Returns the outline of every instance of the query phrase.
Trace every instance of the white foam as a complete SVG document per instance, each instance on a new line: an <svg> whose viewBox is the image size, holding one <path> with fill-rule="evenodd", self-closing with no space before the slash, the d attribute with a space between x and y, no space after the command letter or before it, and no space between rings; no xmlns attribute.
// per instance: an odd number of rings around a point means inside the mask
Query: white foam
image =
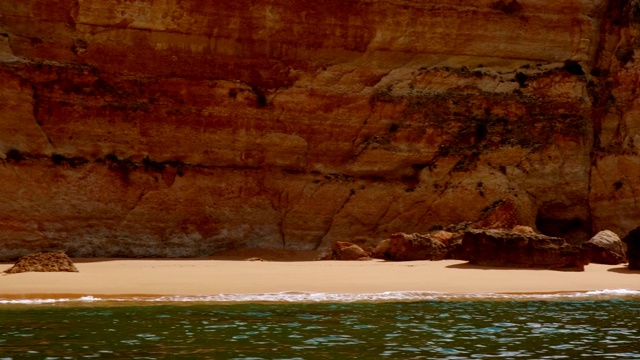
<svg viewBox="0 0 640 360"><path fill-rule="evenodd" d="M626 295L631 296L640 295L640 290L615 289L607 289L603 290L591 291L585 293L585 294L596 295Z"/></svg>
<svg viewBox="0 0 640 360"><path fill-rule="evenodd" d="M59 299L0 299L0 304L50 304L54 303L67 302L71 300L66 298L61 298Z"/></svg>
<svg viewBox="0 0 640 360"><path fill-rule="evenodd" d="M392 292L361 294L335 293L317 293L295 292L281 292L279 293L251 294L223 294L211 296L193 296L189 297L179 296L167 296L154 299L151 301L188 302L353 302L396 301L416 301L437 299L445 294L439 293L411 292Z"/></svg>
<svg viewBox="0 0 640 360"><path fill-rule="evenodd" d="M93 302L105 300L110 300L106 299L98 298L90 295L77 298L73 299L69 298L60 298L22 299L0 299L0 304L24 304L28 305L33 304L33 305L44 304L65 303L70 302Z"/></svg>
<svg viewBox="0 0 640 360"><path fill-rule="evenodd" d="M99 303L103 302L132 303L148 302L153 303L187 303L191 302L224 303L255 302L325 303L374 302L404 302L438 300L443 301L514 300L530 301L535 300L588 300L602 300L620 298L640 299L640 290L615 289L593 291L544 294L514 294L492 293L450 293L428 292L392 292L357 294L339 293L280 292L276 293L252 294L224 294L208 296L172 296L124 298L96 297L89 295L77 298L15 299L0 299L0 304L16 304L29 305L67 303Z"/></svg>

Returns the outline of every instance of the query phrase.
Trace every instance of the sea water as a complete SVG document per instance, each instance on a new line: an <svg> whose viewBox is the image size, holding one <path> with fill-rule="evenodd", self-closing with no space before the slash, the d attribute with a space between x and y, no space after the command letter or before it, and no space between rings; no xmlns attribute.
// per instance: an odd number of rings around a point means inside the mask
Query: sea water
<svg viewBox="0 0 640 360"><path fill-rule="evenodd" d="M125 359L162 359L175 358L198 359L439 359L510 358L537 359L629 359L640 358L640 291L606 291L587 293L544 295L455 295L424 293L391 293L362 295L290 293L251 295L224 295L213 297L177 297L122 299L102 299L91 297L72 299L0 300L0 359L67 359L90 358Z"/></svg>

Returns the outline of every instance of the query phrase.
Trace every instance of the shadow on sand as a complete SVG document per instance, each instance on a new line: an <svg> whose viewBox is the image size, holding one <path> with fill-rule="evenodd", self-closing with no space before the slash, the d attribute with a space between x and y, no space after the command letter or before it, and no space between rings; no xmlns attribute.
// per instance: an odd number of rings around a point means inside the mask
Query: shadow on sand
<svg viewBox="0 0 640 360"><path fill-rule="evenodd" d="M609 269L606 271L612 272L626 274L640 274L640 270L631 270L626 266L621 266L623 267L618 267Z"/></svg>
<svg viewBox="0 0 640 360"><path fill-rule="evenodd" d="M146 258L72 258L74 263L84 263L101 262L119 260L170 261L209 261L214 260L237 261L260 261L287 262L312 261L316 260L320 252L313 250L300 250L268 249L240 248L238 249L231 249L222 251L203 257L196 257L174 258L162 257L154 258L150 257Z"/></svg>
<svg viewBox="0 0 640 360"><path fill-rule="evenodd" d="M491 270L528 270L526 271L533 270L550 270L548 269L540 268L518 267L510 267L488 266L484 266L471 264L467 262L468 263L455 264L446 266L446 268L459 269L468 269Z"/></svg>

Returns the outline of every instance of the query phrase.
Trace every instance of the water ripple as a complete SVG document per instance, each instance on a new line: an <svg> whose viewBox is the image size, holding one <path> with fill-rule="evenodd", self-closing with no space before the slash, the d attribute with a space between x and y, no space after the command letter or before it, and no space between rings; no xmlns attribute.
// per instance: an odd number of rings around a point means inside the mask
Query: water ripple
<svg viewBox="0 0 640 360"><path fill-rule="evenodd" d="M319 359L377 357L414 359L525 358L534 359L595 358L638 359L640 300L593 300L581 298L570 300L554 301L539 299L532 301L519 300L442 301L355 303L241 303L227 304L195 303L186 305L152 304L145 306L63 306L49 305L0 308L0 343L5 354L14 358L36 358L59 357L164 358L168 356L194 358L288 358Z"/></svg>

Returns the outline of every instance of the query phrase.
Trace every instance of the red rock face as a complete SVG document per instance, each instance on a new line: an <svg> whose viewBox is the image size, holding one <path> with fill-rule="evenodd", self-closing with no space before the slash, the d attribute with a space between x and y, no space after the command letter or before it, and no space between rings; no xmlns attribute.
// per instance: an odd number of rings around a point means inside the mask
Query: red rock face
<svg viewBox="0 0 640 360"><path fill-rule="evenodd" d="M614 21L603 29L606 35L603 40L602 50L598 59L600 66L598 73L601 79L592 86L591 91L594 102L592 119L594 126L594 147L592 159L590 202L594 229L610 229L622 237L629 231L637 227L639 211L637 204L639 197L637 190L639 184L640 162L638 155L640 143L638 137L640 126L640 98L638 94L638 82L640 78L640 62L638 62L638 38L640 26L640 5L633 1L621 5L612 12Z"/></svg>
<svg viewBox="0 0 640 360"><path fill-rule="evenodd" d="M8 1L0 3L0 182L0 258L11 258L36 250L64 250L72 256L199 256L234 247L328 249L333 241L344 239L369 246L395 232L425 232L436 225L480 220L492 204L508 201L510 217L550 235L586 240L592 232L607 228L620 232L635 228L638 215L634 186L635 118L640 112L635 91L638 76L634 58L638 11L633 2L471 1L347 1L299 2L271 0L223 2L205 1Z"/></svg>

